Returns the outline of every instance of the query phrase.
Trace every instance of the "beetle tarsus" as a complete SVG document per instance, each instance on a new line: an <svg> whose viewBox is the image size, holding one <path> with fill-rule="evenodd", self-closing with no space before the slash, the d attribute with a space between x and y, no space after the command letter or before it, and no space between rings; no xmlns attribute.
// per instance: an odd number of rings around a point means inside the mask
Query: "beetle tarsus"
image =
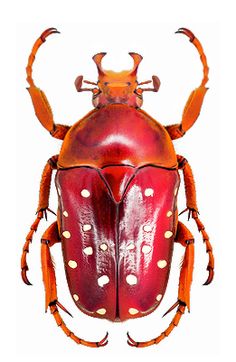
<svg viewBox="0 0 236 362"><path fill-rule="evenodd" d="M214 269L212 267L208 267L207 269L209 273L208 277L204 284L202 285L209 285L212 281L214 277Z"/></svg>
<svg viewBox="0 0 236 362"><path fill-rule="evenodd" d="M138 346L140 342L136 342L130 335L128 331L127 333L127 338L128 336L127 342L129 346L134 347L138 347Z"/></svg>
<svg viewBox="0 0 236 362"><path fill-rule="evenodd" d="M57 29L52 27L53 28L49 28L47 29L41 34L40 39L44 42L45 42L47 37L52 34L55 33L59 33L60 35L60 33Z"/></svg>
<svg viewBox="0 0 236 362"><path fill-rule="evenodd" d="M27 65L26 69L27 77L27 82L28 82L30 86L35 86L32 77L32 68L35 58L37 52L40 46L45 42L47 37L52 34L59 33L59 31L55 28L49 28L45 30L35 42L33 46L32 50L29 56Z"/></svg>
<svg viewBox="0 0 236 362"><path fill-rule="evenodd" d="M35 220L31 226L29 233L27 234L25 243L23 247L23 250L21 258L21 274L23 282L27 285L32 285L28 279L27 275L27 271L29 270L27 262L27 255L29 252L29 246L32 241L33 236L35 232L36 232L40 221L43 217L43 212L41 211L39 211Z"/></svg>
<svg viewBox="0 0 236 362"><path fill-rule="evenodd" d="M103 347L107 345L108 343L108 333L107 331L105 336L101 341L97 342L96 341L97 347Z"/></svg>
<svg viewBox="0 0 236 362"><path fill-rule="evenodd" d="M174 33L179 34L177 33L183 34L189 37L190 42L193 42L195 38L195 36L189 29L182 27L184 28L180 28Z"/></svg>
<svg viewBox="0 0 236 362"><path fill-rule="evenodd" d="M198 229L202 236L203 242L205 243L206 247L206 251L208 255L209 261L208 260L207 270L209 274L207 279L205 283L202 285L208 285L213 281L214 275L214 259L213 250L211 244L209 240L209 237L206 231L205 232L205 227L204 225L198 217L198 214L194 212L192 216L197 225Z"/></svg>
<svg viewBox="0 0 236 362"><path fill-rule="evenodd" d="M23 282L27 285L33 285L29 280L27 276L28 267L26 267L22 269L21 274Z"/></svg>
<svg viewBox="0 0 236 362"><path fill-rule="evenodd" d="M147 341L141 342L137 342L133 340L134 339L130 337L129 333L127 333L128 338L127 342L129 346L134 347L142 348L150 346L154 344L157 344L161 342L164 338L168 337L174 328L178 326L180 320L185 311L186 306L179 303L179 306L175 314L175 315L167 329L163 332L157 337L153 339Z"/></svg>

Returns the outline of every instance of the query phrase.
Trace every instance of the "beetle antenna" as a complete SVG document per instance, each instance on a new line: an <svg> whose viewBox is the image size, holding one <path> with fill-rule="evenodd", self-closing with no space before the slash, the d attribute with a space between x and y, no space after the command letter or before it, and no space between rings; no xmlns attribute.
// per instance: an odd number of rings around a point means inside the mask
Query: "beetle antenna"
<svg viewBox="0 0 236 362"><path fill-rule="evenodd" d="M84 83L93 85L97 86L97 83L86 80L83 80Z"/></svg>
<svg viewBox="0 0 236 362"><path fill-rule="evenodd" d="M147 84L151 82L153 82L153 88L139 88L143 91L150 91L157 92L159 90L160 86L161 83L159 78L157 76L153 75L152 77L152 81L150 80L143 82L142 82L137 85Z"/></svg>
<svg viewBox="0 0 236 362"><path fill-rule="evenodd" d="M74 83L77 91L79 92L86 91L92 91L92 93L94 89L97 89L95 88L82 88L82 84L83 82L89 84L97 85L96 83L85 80L83 80L83 76L79 75L76 79Z"/></svg>
<svg viewBox="0 0 236 362"><path fill-rule="evenodd" d="M142 85L147 84L152 82L152 80L148 80L143 82L138 83L138 85Z"/></svg>

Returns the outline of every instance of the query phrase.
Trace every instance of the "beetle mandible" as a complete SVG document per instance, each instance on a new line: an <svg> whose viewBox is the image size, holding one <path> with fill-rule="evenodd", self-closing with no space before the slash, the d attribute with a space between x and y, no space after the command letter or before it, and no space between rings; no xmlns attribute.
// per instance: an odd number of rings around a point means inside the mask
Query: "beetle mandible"
<svg viewBox="0 0 236 362"><path fill-rule="evenodd" d="M214 259L211 245L203 224L199 218L194 179L190 165L183 156L176 155L172 141L181 137L191 128L197 119L207 90L208 70L207 60L200 42L189 29L181 28L175 33L185 34L198 51L203 67L203 78L199 87L192 91L186 104L180 124L163 126L141 109L144 91L158 92L161 83L157 76L152 76L152 80L137 82L137 70L143 56L133 52L129 53L133 60L134 64L132 69L119 72L103 69L102 60L106 53L98 53L93 58L98 70L98 82L83 81L83 76L78 76L75 81L75 86L78 92L91 91L94 109L71 127L54 123L52 111L44 92L35 86L32 76L32 68L37 51L49 35L59 32L54 28L49 28L42 33L33 46L26 69L29 86L28 90L31 97L36 115L42 125L54 137L63 141L60 153L50 158L43 171L40 188L37 216L26 238L21 259L22 278L25 283L30 285L27 275L28 268L27 257L29 246L42 218L46 217L49 207L50 184L53 170L57 170L55 179L59 204L57 219L44 233L41 240L41 258L45 296L45 308L50 310L58 326L76 343L91 347L106 346L108 333L100 342L90 342L78 337L68 329L59 312L59 308L68 313L65 307L58 301L54 266L51 257L50 248L56 243L61 243L67 280L71 295L77 307L89 316L108 319L112 321L122 321L147 315L156 309L164 296L169 274L174 243L180 243L185 249L184 257L180 272L178 295L177 300L166 314L176 308L176 312L169 326L159 336L144 342L135 342L128 333L128 345L138 347L145 347L158 343L170 334L178 324L186 309L190 309L190 290L194 260L194 239L192 234L184 224L178 220L177 197L180 180L179 169L183 172L186 197L186 210L189 218L193 218L205 244L209 259L207 267L208 275L205 285L211 283L214 273ZM89 85L83 88L83 83ZM150 87L144 85L152 83Z"/></svg>

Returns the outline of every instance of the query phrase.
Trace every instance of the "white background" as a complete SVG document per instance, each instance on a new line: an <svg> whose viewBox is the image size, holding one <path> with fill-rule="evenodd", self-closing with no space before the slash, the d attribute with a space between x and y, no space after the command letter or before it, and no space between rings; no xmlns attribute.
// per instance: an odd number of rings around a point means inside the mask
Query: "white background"
<svg viewBox="0 0 236 362"><path fill-rule="evenodd" d="M230 25L231 14L230 1L220 7L218 3L189 2L167 3L147 1L123 2L91 1L87 4L78 2L50 3L42 2L37 6L25 1L6 10L3 32L2 57L5 62L2 72L5 81L3 109L6 129L2 134L2 165L10 166L3 175L9 179L3 189L4 231L2 256L4 291L2 318L4 322L4 338L8 359L13 352L18 361L39 360L53 358L62 361L68 358L105 361L122 358L139 360L173 359L179 361L198 360L203 357L219 361L227 355L227 362L236 359L230 337L231 333L230 324L235 325L235 319L232 311L235 292L232 275L235 246L234 224L229 218L235 215L232 188L234 143L230 142L234 130L232 120L236 112L230 113L230 89L233 93L233 44L229 41L233 29ZM52 315L44 313L44 292L41 279L40 254L40 236L49 223L42 222L31 247L29 258L29 277L34 286L26 287L19 278L19 260L24 238L33 220L37 202L40 177L44 164L49 157L59 152L61 142L50 137L36 119L26 88L25 67L33 43L43 30L51 26L56 26L62 35L52 35L38 52L34 68L35 83L44 90L53 108L55 122L72 124L91 109L90 93L77 94L73 84L76 75L83 74L86 79L96 81L96 68L91 58L97 52L104 51L108 53L104 61L104 67L116 70L133 67L128 51L140 52L144 58L139 68L139 81L149 79L154 74L158 75L162 83L159 93L145 93L143 109L163 124L179 123L184 105L191 90L201 82L202 67L196 50L186 37L173 34L181 25L190 28L202 42L210 68L209 88L199 120L184 138L175 142L176 150L189 160L195 175L200 216L205 224L215 250L216 260L216 277L214 283L207 287L201 285L207 274L205 270L207 259L204 246L194 224L187 222L196 237L196 259L192 292L191 313L184 315L178 328L161 345L139 350L126 346L126 330L137 340L153 338L166 328L171 319L171 315L161 319L162 315L176 299L179 267L183 251L177 245L167 293L160 307L156 312L145 318L118 324L87 317L78 311L70 298L64 275L60 248L55 246L53 251L58 277L59 300L70 310L74 318L65 317L68 326L81 337L97 341L107 329L110 333L108 347L96 350L76 345L56 327ZM16 148L12 143L14 109L16 118ZM52 184L51 208L56 210L55 190ZM184 208L183 186L179 198L180 210ZM12 84L16 84L16 107L14 107ZM16 203L16 220L13 220L13 208ZM15 238L12 231L15 225L17 230ZM16 43L16 53L11 54ZM16 184L17 198L14 192ZM16 276L16 282L10 280ZM225 199L230 200L226 206Z"/></svg>

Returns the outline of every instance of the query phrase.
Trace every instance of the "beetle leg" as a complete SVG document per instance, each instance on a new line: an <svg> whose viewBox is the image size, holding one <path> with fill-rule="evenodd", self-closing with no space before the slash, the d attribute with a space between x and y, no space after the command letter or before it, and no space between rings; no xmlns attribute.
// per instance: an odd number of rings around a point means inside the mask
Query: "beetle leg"
<svg viewBox="0 0 236 362"><path fill-rule="evenodd" d="M201 221L198 216L199 212L198 211L196 199L196 191L194 178L192 170L187 160L182 156L177 155L179 168L183 171L185 189L187 204L187 208L183 211L189 211L189 217L191 216L197 224L198 229L201 234L206 247L206 251L208 255L209 260L207 265L208 277L204 285L208 285L212 282L214 275L214 259L213 250L210 242L209 237L205 229L205 227Z"/></svg>
<svg viewBox="0 0 236 362"><path fill-rule="evenodd" d="M199 116L203 101L206 93L208 89L205 86L208 80L208 76L209 68L207 63L207 59L205 55L201 44L197 38L196 38L192 32L185 28L181 28L175 33L180 33L188 36L190 40L194 45L198 51L203 67L203 78L201 83L199 87L192 91L188 99L183 112L182 116L182 120L180 124L177 124L166 126L166 129L170 135L171 139L176 139L182 137L193 125Z"/></svg>
<svg viewBox="0 0 236 362"><path fill-rule="evenodd" d="M26 238L25 245L24 243L23 250L21 260L21 273L24 283L28 285L32 285L28 279L27 275L27 271L29 270L27 262L27 255L29 252L29 246L32 241L34 233L37 231L40 221L44 216L47 220L47 211L54 213L48 207L49 202L50 188L52 173L53 169L56 169L57 159L58 161L58 154L49 159L43 171L40 184L39 201L37 209L37 216L34 222L31 226L30 230Z"/></svg>
<svg viewBox="0 0 236 362"><path fill-rule="evenodd" d="M166 330L157 337L145 342L137 342L132 339L128 333L128 344L133 347L146 347L151 345L160 343L164 338L168 337L175 327L177 327L181 318L185 311L185 307L190 308L190 290L192 279L193 268L194 262L194 240L192 235L185 225L179 222L178 224L177 233L175 241L180 243L186 248L184 257L181 269L179 281L178 298L177 302L164 314L166 315L171 311L178 306L177 310L174 317Z"/></svg>
<svg viewBox="0 0 236 362"><path fill-rule="evenodd" d="M205 232L205 227L199 218L197 213L195 212L197 211L192 211L192 216L196 223L199 231L199 233L200 231L204 242L206 246L206 251L208 254L209 262L208 260L207 270L209 274L207 279L203 285L207 285L211 283L214 277L214 260L213 249L209 240L209 237L206 231Z"/></svg>
<svg viewBox="0 0 236 362"><path fill-rule="evenodd" d="M47 37L51 34L56 33L60 33L54 28L49 28L43 32L39 38L35 42L29 57L28 62L26 69L27 77L27 81L31 87L27 88L30 94L36 115L43 127L47 129L53 137L63 140L66 134L70 127L68 126L57 124L54 123L52 110L46 96L42 90L35 86L32 76L32 68L35 58L37 52L40 46L45 42Z"/></svg>
<svg viewBox="0 0 236 362"><path fill-rule="evenodd" d="M107 338L108 336L108 332L106 335L101 341L97 342L90 342L85 340L78 337L69 329L67 327L60 314L58 310L58 306L66 312L71 315L58 301L57 294L56 279L54 267L53 262L51 256L50 249L56 242L60 242L58 230L57 222L54 222L45 232L42 237L41 252L41 260L42 264L43 280L45 288L45 306L47 311L48 306L58 326L62 329L65 334L77 343L90 347L100 347L105 346L108 342Z"/></svg>
<svg viewBox="0 0 236 362"><path fill-rule="evenodd" d="M192 234L184 224L179 221L178 223L176 236L175 241L179 243L185 247L185 253L183 261L181 268L178 295L178 300L180 304L185 304L190 312L190 289L192 281L193 268L194 264L194 239Z"/></svg>
<svg viewBox="0 0 236 362"><path fill-rule="evenodd" d="M157 337L148 341L142 342L137 342L132 339L129 334L128 332L127 334L128 338L127 342L130 346L135 347L141 348L150 346L156 344L160 343L163 339L169 336L169 335L175 327L177 327L181 318L185 311L186 306L184 305L179 305L175 315L167 329L163 332Z"/></svg>
<svg viewBox="0 0 236 362"><path fill-rule="evenodd" d="M43 218L43 211L39 211L37 214L37 216L34 222L31 226L30 230L26 237L26 240L24 244L21 259L21 273L22 279L26 285L32 285L27 276L27 271L29 270L27 262L27 253L29 253L29 246L32 241L33 235L36 232L41 219Z"/></svg>

